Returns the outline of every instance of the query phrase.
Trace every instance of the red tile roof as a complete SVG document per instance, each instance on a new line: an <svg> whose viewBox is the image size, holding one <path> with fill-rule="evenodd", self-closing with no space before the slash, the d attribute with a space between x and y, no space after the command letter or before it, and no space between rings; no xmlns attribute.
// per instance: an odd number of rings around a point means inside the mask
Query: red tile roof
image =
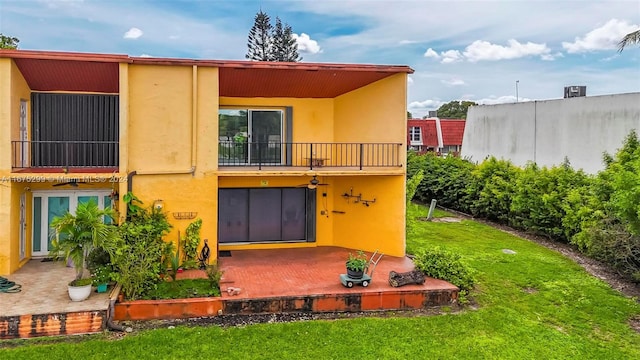
<svg viewBox="0 0 640 360"><path fill-rule="evenodd" d="M443 146L450 145L462 145L465 123L467 122L463 119L440 119L440 125L442 136ZM438 147L438 137L435 119L408 119L407 124L407 143L410 144L410 127L421 127L423 146Z"/></svg>
<svg viewBox="0 0 640 360"><path fill-rule="evenodd" d="M422 145L437 148L438 146L438 138L437 133L436 124L435 120L431 119L408 119L408 130L412 127L420 127L422 136ZM409 131L407 131L407 144L411 144L409 137Z"/></svg>
<svg viewBox="0 0 640 360"><path fill-rule="evenodd" d="M400 73L413 73L413 69L407 66L359 64L297 63L240 61L133 57L124 55L39 51L15 50L0 50L0 58L13 58L32 90L39 91L77 91L117 93L119 78L118 63L184 66L218 67L220 76L220 96L241 97L286 97L309 98L332 98L387 77Z"/></svg>
<svg viewBox="0 0 640 360"><path fill-rule="evenodd" d="M443 145L462 145L464 130L466 122L464 119L447 119L445 120L441 119L440 122L443 140Z"/></svg>

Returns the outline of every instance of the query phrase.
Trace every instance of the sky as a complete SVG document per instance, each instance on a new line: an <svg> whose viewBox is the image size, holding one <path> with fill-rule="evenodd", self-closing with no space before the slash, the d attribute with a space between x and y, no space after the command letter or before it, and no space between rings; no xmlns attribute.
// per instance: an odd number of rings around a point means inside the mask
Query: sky
<svg viewBox="0 0 640 360"><path fill-rule="evenodd" d="M264 11L275 21L276 16L292 27L304 62L408 65L416 71L408 80L408 109L416 119L452 100L467 100L488 104L563 98L564 87L575 85L587 86L587 96L635 92L640 91L640 45L633 45L618 53L616 44L626 34L640 28L640 0L610 1L575 0L432 1L400 0L359 1L355 0L280 0L276 1L212 0L189 1L185 0L0 0L0 33L20 38L19 49L112 53L139 56L243 60L247 51L247 36L258 10Z"/></svg>

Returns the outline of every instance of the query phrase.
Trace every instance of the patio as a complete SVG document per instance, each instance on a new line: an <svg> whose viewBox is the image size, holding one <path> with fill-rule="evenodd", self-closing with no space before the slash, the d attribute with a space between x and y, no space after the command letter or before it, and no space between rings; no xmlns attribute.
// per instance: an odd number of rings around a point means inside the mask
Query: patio
<svg viewBox="0 0 640 360"><path fill-rule="evenodd" d="M371 284L367 288L356 285L350 289L342 286L338 275L345 272L345 259L352 250L336 247L263 250L243 250L222 252L219 260L220 268L224 273L221 283L222 296L215 298L125 301L115 305L114 320L140 320L182 318L233 314L296 312L327 312L405 310L452 304L457 298L458 288L444 281L430 278L422 285L409 285L397 288L391 287L388 282L389 271L403 272L413 270L413 263L409 258L384 256L376 267ZM0 293L0 339L99 332L106 327L110 299L118 295L107 292L103 294L93 293L87 301L73 302L68 299L66 284L74 275L74 269L57 262L43 262L39 260L31 260L21 269L7 278L23 286L20 293ZM185 277L198 277L205 276L204 272L195 270L180 274ZM230 288L239 289L237 295L226 292Z"/></svg>
<svg viewBox="0 0 640 360"><path fill-rule="evenodd" d="M75 270L61 262L44 262L38 258L30 261L15 273L4 277L22 286L21 291L17 293L0 293L0 339L8 338L87 333L100 331L104 328L109 304L109 292L100 294L93 292L88 300L80 302L74 302L70 300L67 291L67 283L75 277Z"/></svg>

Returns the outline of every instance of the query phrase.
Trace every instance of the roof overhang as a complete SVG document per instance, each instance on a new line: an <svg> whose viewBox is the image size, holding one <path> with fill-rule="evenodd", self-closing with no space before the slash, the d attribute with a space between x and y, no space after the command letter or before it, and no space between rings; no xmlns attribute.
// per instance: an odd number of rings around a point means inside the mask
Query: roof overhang
<svg viewBox="0 0 640 360"><path fill-rule="evenodd" d="M151 65L214 67L219 68L219 96L236 97L282 97L305 98L333 98L390 76L401 73L410 74L414 71L407 66L356 64L298 63L179 59L165 58L131 57L124 55L110 55L83 53L13 50L0 50L0 58L12 58L33 91L66 91L112 93L119 93L119 63Z"/></svg>

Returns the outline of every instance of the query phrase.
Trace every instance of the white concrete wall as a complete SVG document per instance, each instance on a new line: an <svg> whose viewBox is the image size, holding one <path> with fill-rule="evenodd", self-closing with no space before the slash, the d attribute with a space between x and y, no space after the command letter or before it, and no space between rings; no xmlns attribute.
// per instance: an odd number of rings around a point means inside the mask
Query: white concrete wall
<svg viewBox="0 0 640 360"><path fill-rule="evenodd" d="M566 156L574 168L580 168L589 173L595 173L603 168L602 155L605 151L612 154L621 146L624 139L633 128L640 134L640 93L585 97L507 104L474 106L469 109L465 129L461 156L480 162L489 156L511 160L516 165L523 166L529 161L533 161L542 166L550 166L560 164Z"/></svg>

